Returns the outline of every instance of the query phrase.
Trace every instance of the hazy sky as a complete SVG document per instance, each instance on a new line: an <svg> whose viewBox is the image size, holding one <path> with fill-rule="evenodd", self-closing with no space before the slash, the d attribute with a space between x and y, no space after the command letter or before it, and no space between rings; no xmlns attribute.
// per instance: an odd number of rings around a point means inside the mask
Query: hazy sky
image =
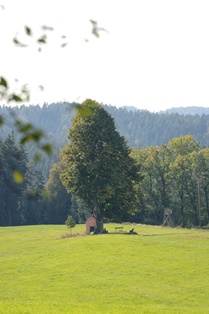
<svg viewBox="0 0 209 314"><path fill-rule="evenodd" d="M20 83L28 83L31 90L31 104L40 104L61 101L82 101L86 98L91 98L101 102L119 107L125 105L134 106L152 111L157 111L173 107L200 106L209 107L209 0L203 0L58 0L36 0L32 1L24 0L0 0L5 9L0 9L0 48L0 74L9 79L11 86L14 79L18 78ZM49 33L49 41L40 54L34 41L39 35L41 25L53 26L54 31ZM91 35L91 26L89 19L97 20L99 26L105 28L109 32L101 31L99 40ZM18 38L29 44L30 48L18 48L13 46L12 39L18 33ZM30 26L35 34L30 42L24 34L24 25ZM68 44L65 49L59 46L64 42L61 35L66 35ZM39 91L38 85L44 85L44 92Z"/></svg>

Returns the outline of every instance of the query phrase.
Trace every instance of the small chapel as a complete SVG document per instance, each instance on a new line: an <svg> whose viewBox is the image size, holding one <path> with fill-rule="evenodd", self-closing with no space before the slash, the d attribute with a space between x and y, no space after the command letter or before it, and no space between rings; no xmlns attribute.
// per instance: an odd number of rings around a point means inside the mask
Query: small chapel
<svg viewBox="0 0 209 314"><path fill-rule="evenodd" d="M86 222L86 234L89 235L90 233L95 231L97 226L96 222L96 218L92 216L88 218Z"/></svg>

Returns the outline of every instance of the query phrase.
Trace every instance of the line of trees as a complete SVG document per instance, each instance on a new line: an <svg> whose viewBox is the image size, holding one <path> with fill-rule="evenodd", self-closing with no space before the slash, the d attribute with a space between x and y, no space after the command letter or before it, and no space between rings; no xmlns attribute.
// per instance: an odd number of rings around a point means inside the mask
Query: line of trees
<svg viewBox="0 0 209 314"><path fill-rule="evenodd" d="M160 225L163 221L164 208L172 208L174 223L182 227L203 226L209 224L209 148L201 148L200 143L190 135L174 138L162 145L130 150L124 139L115 128L114 120L101 105L88 99L79 109L73 120L73 124L69 132L70 142L63 148L60 161L56 162L51 168L47 183L34 162L29 162L27 148L18 144L13 131L4 139L0 139L0 226L28 224L64 224L68 216L72 216L76 223L83 223L92 213L96 216L100 227L98 232L102 232L103 220L120 222L127 221ZM24 180L18 183L14 176L19 173L23 174Z"/></svg>
<svg viewBox="0 0 209 314"><path fill-rule="evenodd" d="M26 225L39 224L60 224L64 223L68 215L73 215L76 222L84 222L89 213L88 209L84 208L82 203L78 201L75 197L68 193L59 178L62 167L60 163L55 164L50 171L50 177L46 185L45 183L43 175L37 168L36 163L28 161L28 154L25 148L17 143L14 133L13 131L4 140L0 138L0 226ZM18 177L15 176L20 172L24 180L18 181Z"/></svg>
<svg viewBox="0 0 209 314"><path fill-rule="evenodd" d="M21 146L16 144L16 139L13 131L5 140L0 139L0 201L0 225L14 225L36 223L40 223L43 212L42 192L44 188L44 182L43 177L40 172L36 170L28 160L26 150ZM16 173L21 173L25 180L18 181L15 177Z"/></svg>
<svg viewBox="0 0 209 314"><path fill-rule="evenodd" d="M209 148L201 148L198 142L192 136L189 135L173 139L168 142L168 145L163 145L136 150L132 152L133 156L137 159L141 167L143 178L139 186L139 195L140 211L137 218L144 223L157 224L162 224L163 220L164 208L169 207L173 210L173 216L176 225L180 225L186 227L207 225L209 221Z"/></svg>

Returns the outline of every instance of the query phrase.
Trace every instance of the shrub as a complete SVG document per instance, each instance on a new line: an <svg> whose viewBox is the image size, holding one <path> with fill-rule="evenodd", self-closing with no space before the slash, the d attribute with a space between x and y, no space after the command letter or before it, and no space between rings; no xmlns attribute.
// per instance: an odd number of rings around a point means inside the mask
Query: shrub
<svg viewBox="0 0 209 314"><path fill-rule="evenodd" d="M72 234L72 228L74 228L76 224L72 216L68 215L67 220L65 222L66 225L71 231Z"/></svg>

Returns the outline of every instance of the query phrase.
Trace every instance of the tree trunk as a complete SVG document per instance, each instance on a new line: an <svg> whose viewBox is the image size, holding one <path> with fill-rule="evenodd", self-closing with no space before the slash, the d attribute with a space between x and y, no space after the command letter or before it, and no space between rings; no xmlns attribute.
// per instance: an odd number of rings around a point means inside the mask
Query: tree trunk
<svg viewBox="0 0 209 314"><path fill-rule="evenodd" d="M103 216L97 199L97 195L96 194L94 201L94 212L97 224L96 230L95 233L99 234L103 233Z"/></svg>
<svg viewBox="0 0 209 314"><path fill-rule="evenodd" d="M181 222L184 228L186 223L184 208L184 192L183 190L179 190L178 193L180 200L180 208L181 218Z"/></svg>

